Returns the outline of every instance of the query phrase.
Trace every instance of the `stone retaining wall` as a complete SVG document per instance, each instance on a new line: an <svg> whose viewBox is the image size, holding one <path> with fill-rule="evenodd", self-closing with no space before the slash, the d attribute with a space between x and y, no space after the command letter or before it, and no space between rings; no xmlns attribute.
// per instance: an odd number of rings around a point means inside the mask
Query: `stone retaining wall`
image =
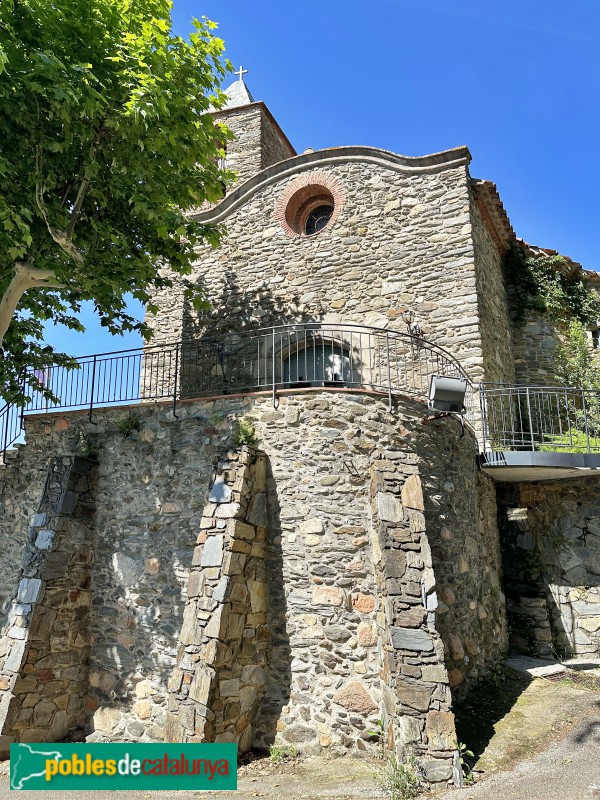
<svg viewBox="0 0 600 800"><path fill-rule="evenodd" d="M599 478L583 479L503 487L500 496L499 514L501 525L506 577L507 605L513 649L535 655L598 655L600 651L600 525Z"/></svg>
<svg viewBox="0 0 600 800"><path fill-rule="evenodd" d="M167 737L233 736L244 746L266 746L275 741L312 753L377 752L377 719L387 718L386 743L400 753L411 742L426 764L430 780L443 786L452 776L455 756L449 684L465 687L503 655L503 606L498 586L497 539L493 486L477 471L475 439L452 418L423 421L421 404L397 400L391 413L381 396L337 391L311 391L281 396L275 410L271 397L253 396L180 404L175 419L170 407L146 404L133 408L96 411L93 425L80 413L30 419L20 466L48 464L53 452L71 458L84 448L97 451L95 538L89 642L90 649L89 687L85 701L90 739L158 741ZM223 459L240 418L253 423L261 452L255 465L266 463L266 498L260 480L241 463ZM131 413L138 421L128 439L117 432L117 423ZM220 492L233 491L231 502L218 503L215 494L215 469L223 476ZM260 521L241 500L265 496ZM232 554L248 555L243 574L232 571ZM214 612L230 603L228 622L213 622ZM198 638L204 622L215 627L211 641ZM263 581L268 585L268 607L261 607ZM199 672L194 661L202 652L205 666ZM223 567L213 563L222 544ZM11 527L0 525L0 536L11 536ZM19 518L27 518L26 507L17 510Z"/></svg>

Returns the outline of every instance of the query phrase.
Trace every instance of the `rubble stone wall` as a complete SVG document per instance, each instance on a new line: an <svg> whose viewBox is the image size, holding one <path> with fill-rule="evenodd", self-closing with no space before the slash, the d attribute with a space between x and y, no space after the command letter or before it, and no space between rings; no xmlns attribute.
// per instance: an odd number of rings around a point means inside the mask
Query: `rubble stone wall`
<svg viewBox="0 0 600 800"><path fill-rule="evenodd" d="M560 340L556 329L548 315L532 310L526 310L523 324L513 326L513 349L515 360L515 377L517 383L533 386L555 386L559 383L556 377L556 349Z"/></svg>
<svg viewBox="0 0 600 800"><path fill-rule="evenodd" d="M375 752L377 720L387 713L386 743L399 751L413 741L434 785L456 778L450 685L465 687L502 656L504 646L493 487L477 470L475 438L453 418L422 422L420 405L398 399L390 412L385 397L350 392L318 390L281 395L275 409L270 396L227 397L179 404L176 419L169 406L143 405L127 409L97 410L92 422L79 413L29 419L24 459L49 464L49 452L71 457L84 448L96 452L94 563L91 587L89 687L85 699L88 735L93 739L159 741L165 737L194 736L233 736L245 746L266 746L275 741L309 752ZM264 479L246 474L226 454L240 418L253 425L266 468ZM205 641L189 640L204 624L217 626L210 665ZM233 496L224 504L207 495L215 486L215 469ZM129 414L138 420L128 438L117 431L117 423ZM229 612L218 623L212 613L225 605L218 599L224 586ZM210 685L194 677L201 662ZM266 609L261 606L265 582L269 589ZM246 555L243 574L232 567ZM196 699L209 687L208 705ZM254 517L258 501L264 516ZM180 720L178 704L188 707ZM198 715L199 703L211 711Z"/></svg>
<svg viewBox="0 0 600 800"><path fill-rule="evenodd" d="M474 452L459 437L451 438L438 419L430 423L428 447L423 453L422 477L428 538L432 553L432 565L437 578L436 588L438 604L436 626L443 640L450 684L455 699L463 696L508 649L508 636L502 578L502 562L497 521L496 484L477 469Z"/></svg>
<svg viewBox="0 0 600 800"><path fill-rule="evenodd" d="M0 464L0 528L2 544L0 551L0 607L4 607L14 583L14 578L21 566L21 561L29 530L29 522L39 503L48 473L48 457L37 461L35 449L19 447L9 451L6 464Z"/></svg>
<svg viewBox="0 0 600 800"><path fill-rule="evenodd" d="M586 655L600 653L600 504L598 500L600 482L597 477L535 484L509 485L500 491L499 515L505 564L507 604L511 646L521 652L542 656L557 654Z"/></svg>
<svg viewBox="0 0 600 800"><path fill-rule="evenodd" d="M5 758L11 742L23 740L30 742L59 741L69 732L82 731L84 723L84 703L88 690L90 650L89 622L91 605L91 565L93 558L94 479L91 461L81 458L58 457L52 462L40 502L29 530L21 567L9 585L13 586L0 641L0 751Z"/></svg>
<svg viewBox="0 0 600 800"><path fill-rule="evenodd" d="M270 633L267 623L268 584L265 560L267 537L266 457L252 448L245 447L240 450L232 450L218 463L196 541L187 587L187 603L184 611L177 662L170 680L169 712L165 727L166 741L200 742L205 741L236 742L241 752L250 750L254 740L253 722L265 696Z"/></svg>
<svg viewBox="0 0 600 800"><path fill-rule="evenodd" d="M380 644L383 733L387 746L403 760L408 746L419 758L428 781L441 787L450 780L461 783L448 674L444 664L444 646L435 624L437 604L436 582L426 530L422 487L419 475L409 468L385 460L372 462L371 483L374 557L380 610L377 616L377 632Z"/></svg>
<svg viewBox="0 0 600 800"><path fill-rule="evenodd" d="M254 105L232 110L225 113L216 115L215 119L222 122L231 130L235 137L234 141L228 143L226 161L227 168L237 173L237 184L242 183L262 169L262 160L261 121L263 113L261 105Z"/></svg>
<svg viewBox="0 0 600 800"><path fill-rule="evenodd" d="M263 169L296 154L294 149L284 136L270 115L264 110L261 117L261 149L262 153L261 166Z"/></svg>
<svg viewBox="0 0 600 800"><path fill-rule="evenodd" d="M479 314L485 373L484 378L486 382L505 383L513 383L515 378L514 361L511 344L512 332L504 280L503 263L503 245L496 242L476 202L472 198L471 207L471 216L475 257Z"/></svg>

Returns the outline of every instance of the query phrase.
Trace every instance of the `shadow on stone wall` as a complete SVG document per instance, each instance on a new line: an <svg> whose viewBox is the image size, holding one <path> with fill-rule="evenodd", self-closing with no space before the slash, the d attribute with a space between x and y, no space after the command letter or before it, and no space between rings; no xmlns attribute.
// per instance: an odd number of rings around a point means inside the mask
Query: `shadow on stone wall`
<svg viewBox="0 0 600 800"><path fill-rule="evenodd" d="M282 370L283 358L273 359L271 339L269 335L254 336L250 335L263 327L306 322L318 322L323 314L308 313L298 294L286 295L285 300L276 296L267 282L261 282L251 289L241 289L235 272L228 268L223 274L223 283L218 297L207 297L211 304L211 308L196 312L189 300L184 299L182 337L185 343L182 349L179 380L181 397L189 398L210 395L224 395L254 386L270 384L273 369ZM288 340L283 336L277 340L276 348L284 350Z"/></svg>
<svg viewBox="0 0 600 800"><path fill-rule="evenodd" d="M520 505L519 485L499 484L497 488L498 502L498 520L501 537L501 545L503 564L503 582L506 599L509 630L509 646L511 651L539 657L552 657L554 651L547 602L547 588L544 580L541 561L534 537L529 528L527 508Z"/></svg>
<svg viewBox="0 0 600 800"><path fill-rule="evenodd" d="M91 601L90 574L93 557L96 473L90 460L66 456L54 458L50 466L38 513L34 515L23 555L22 568L16 579L0 642L1 661L0 680L0 757L7 757L10 742L60 741L68 734L81 739L85 716L83 710L87 690L90 655L89 621Z"/></svg>
<svg viewBox="0 0 600 800"><path fill-rule="evenodd" d="M281 543L282 529L280 516L281 508L278 497L278 490L270 464L267 475L267 509L269 524L269 530L266 565L269 596L267 623L271 632L271 651L267 683L267 691L257 720L254 746L260 750L266 750L275 742L278 721L282 718L282 709L289 703L292 678L291 664L292 658L289 636L287 629L287 607Z"/></svg>
<svg viewBox="0 0 600 800"><path fill-rule="evenodd" d="M436 578L437 606L435 610L435 623L444 643L444 658L454 702L463 697L505 655L507 647L507 629L504 599L501 584L501 560L494 483L478 471L476 460L476 443L469 433L462 438L450 435L450 430L459 427L455 419L436 419L425 425L419 454L423 460L422 468L425 502L425 515L433 568Z"/></svg>
<svg viewBox="0 0 600 800"><path fill-rule="evenodd" d="M228 266L223 273L221 290L217 296L208 295L206 298L211 307L198 312L194 310L188 298L184 300L183 311L183 339L195 339L201 336L286 324L293 322L316 322L323 318L324 309L315 314L314 301L309 312L299 293L291 293L283 297L276 295L267 281L257 281L256 286L249 289L241 287L236 272Z"/></svg>
<svg viewBox="0 0 600 800"><path fill-rule="evenodd" d="M207 424L201 420L188 420L186 424L168 427L166 436L157 440L157 429L152 422L126 439L103 431L101 459L102 486L97 523L97 553L93 571L92 650L89 696L87 700L88 730L92 741L134 739L145 734L153 741L162 741L165 717L166 687L172 671L185 604L182 589L190 564L190 545L200 524L202 506L207 494L208 481L203 468L190 469L187 455L192 448L202 448ZM130 485L125 484L128 470Z"/></svg>
<svg viewBox="0 0 600 800"><path fill-rule="evenodd" d="M90 673L90 689L87 701L88 719L87 733L92 735L90 741L134 739L144 734L159 742L163 736L164 709L156 707L160 687L165 687L172 672L172 659L166 655L176 650L178 638L178 623L183 616L184 601L174 594L173 574L165 569L163 576L144 574L140 576L135 556L121 553L113 574L94 575L95 584L93 621L94 641L92 652L93 669ZM130 585L127 571L129 558L136 566L131 567L136 573ZM129 604L127 598L131 589L135 595L135 605Z"/></svg>
<svg viewBox="0 0 600 800"><path fill-rule="evenodd" d="M512 650L542 657L554 657L597 655L600 650L600 503L598 499L599 480L592 478L573 481L503 486L499 493L499 522L501 526L505 583Z"/></svg>

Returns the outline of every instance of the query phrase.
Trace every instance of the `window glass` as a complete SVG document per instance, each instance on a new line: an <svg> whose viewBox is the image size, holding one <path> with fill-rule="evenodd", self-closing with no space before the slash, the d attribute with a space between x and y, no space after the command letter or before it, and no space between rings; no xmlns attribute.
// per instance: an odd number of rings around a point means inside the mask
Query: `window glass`
<svg viewBox="0 0 600 800"><path fill-rule="evenodd" d="M347 351L338 346L327 344L320 344L316 343L293 353L285 360L284 369L284 381L291 384L306 382L310 383L333 382L347 382L350 378L350 361Z"/></svg>

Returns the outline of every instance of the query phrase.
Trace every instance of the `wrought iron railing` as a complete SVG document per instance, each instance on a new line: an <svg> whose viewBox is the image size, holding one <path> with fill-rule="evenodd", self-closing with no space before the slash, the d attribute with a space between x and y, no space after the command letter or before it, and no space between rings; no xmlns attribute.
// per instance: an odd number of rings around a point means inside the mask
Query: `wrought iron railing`
<svg viewBox="0 0 600 800"><path fill-rule="evenodd" d="M600 452L600 391L575 388L484 384L480 388L481 413L484 451L510 451L514 450L571 452L588 453Z"/></svg>
<svg viewBox="0 0 600 800"><path fill-rule="evenodd" d="M459 363L442 348L422 338L403 333L361 326L306 323L208 336L199 339L79 358L75 369L54 365L24 376L25 386L37 386L23 408L10 403L0 411L0 451L5 451L19 436L23 415L69 409L88 409L91 417L96 408L146 401L172 401L174 413L180 400L237 393L271 391L275 403L279 390L318 387L365 389L387 394L391 408L392 395L401 394L424 400L427 396L431 375L442 375L467 378ZM470 381L466 399L466 419L472 419L476 405Z"/></svg>
<svg viewBox="0 0 600 800"><path fill-rule="evenodd" d="M22 416L21 411L15 403L6 403L0 410L0 464L4 460L7 448L21 437L22 425Z"/></svg>

